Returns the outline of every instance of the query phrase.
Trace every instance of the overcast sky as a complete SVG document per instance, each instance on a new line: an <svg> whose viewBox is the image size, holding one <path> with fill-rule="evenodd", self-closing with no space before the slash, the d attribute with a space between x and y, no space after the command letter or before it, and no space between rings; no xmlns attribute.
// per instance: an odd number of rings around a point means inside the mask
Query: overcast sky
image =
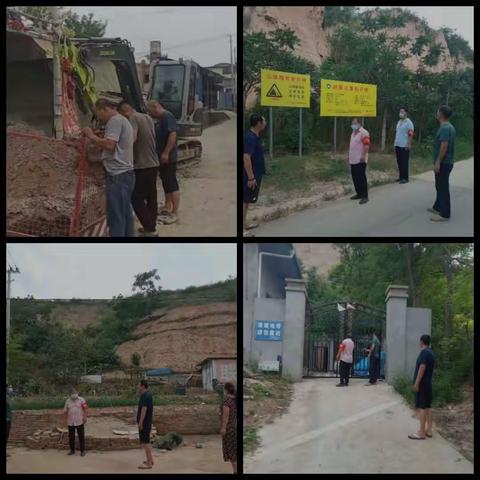
<svg viewBox="0 0 480 480"><path fill-rule="evenodd" d="M473 31L474 23L474 11L473 7L456 6L420 7L389 7L379 7L382 8L399 8L411 10L420 17L424 17L431 28L438 29L443 26L449 27L453 29L468 42L472 50L474 46L474 35ZM375 7L360 7L361 11Z"/></svg>
<svg viewBox="0 0 480 480"><path fill-rule="evenodd" d="M181 57L193 59L202 66L209 66L222 62L230 62L230 50L228 34L236 34L236 7L221 6L215 7L115 7L71 7L72 10L81 15L90 13L94 13L94 18L108 21L105 37L119 37L129 40L135 48L135 55L138 61L140 54L149 52L149 41L154 40L162 41L162 51L168 54L170 58L177 59ZM233 46L237 45L234 37Z"/></svg>
<svg viewBox="0 0 480 480"><path fill-rule="evenodd" d="M176 289L194 285L202 285L226 279L229 275L236 277L236 244L230 244L52 244L35 244L8 244L7 264L18 266L21 273L13 275L12 297L24 297L31 294L36 298L111 298L117 294L130 295L135 274L151 270L157 268L161 277L160 285L165 289Z"/></svg>

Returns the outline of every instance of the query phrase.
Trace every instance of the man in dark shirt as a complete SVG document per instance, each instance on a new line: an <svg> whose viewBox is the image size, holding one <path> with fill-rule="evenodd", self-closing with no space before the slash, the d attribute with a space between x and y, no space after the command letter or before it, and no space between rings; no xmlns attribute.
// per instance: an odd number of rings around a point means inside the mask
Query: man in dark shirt
<svg viewBox="0 0 480 480"><path fill-rule="evenodd" d="M375 330L372 334L372 343L370 348L366 348L365 350L368 354L369 362L369 381L366 386L376 385L380 372L380 353L381 343L377 336Z"/></svg>
<svg viewBox="0 0 480 480"><path fill-rule="evenodd" d="M152 100L147 103L147 111L155 120L156 147L160 163L159 169L165 196L165 204L160 213L159 220L165 224L171 224L177 221L177 216L180 200L180 195L179 188L176 176L177 162L177 130L176 119L172 113L164 109L160 103L154 100Z"/></svg>
<svg viewBox="0 0 480 480"><path fill-rule="evenodd" d="M243 220L244 234L248 230L257 226L256 224L251 224L247 225L247 215L248 205L252 203L256 203L261 183L262 178L266 171L265 167L264 150L259 135L265 128L267 124L265 118L257 114L253 114L250 118L250 128L245 135L244 142L244 156L243 161L244 165L243 174Z"/></svg>
<svg viewBox="0 0 480 480"><path fill-rule="evenodd" d="M413 388L415 392L415 405L417 409L420 427L417 433L407 436L411 439L424 439L432 436L432 418L431 414L432 392L432 378L434 367L434 355L430 348L431 338L429 335L425 334L420 337L420 345L421 351L417 359L415 371L413 379Z"/></svg>
<svg viewBox="0 0 480 480"><path fill-rule="evenodd" d="M436 199L434 205L427 210L433 214L430 220L434 222L445 222L449 220L451 212L449 185L449 177L454 165L455 151L455 142L456 132L454 127L449 121L452 114L450 107L443 105L438 108L437 115L437 119L440 124L439 130L437 132L434 143L434 169L435 177Z"/></svg>
<svg viewBox="0 0 480 480"><path fill-rule="evenodd" d="M151 392L148 389L148 382L145 380L141 380L139 386L140 399L139 400L137 412L137 422L139 430L139 435L140 443L144 448L146 456L146 462L137 468L144 469L151 469L154 463L153 460L152 451L150 441L150 437L153 415L153 400Z"/></svg>

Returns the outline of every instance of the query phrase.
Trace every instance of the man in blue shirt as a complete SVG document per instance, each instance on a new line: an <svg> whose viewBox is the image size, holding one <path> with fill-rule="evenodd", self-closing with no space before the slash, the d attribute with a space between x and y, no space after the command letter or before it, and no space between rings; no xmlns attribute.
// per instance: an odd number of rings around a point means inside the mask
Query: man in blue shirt
<svg viewBox="0 0 480 480"><path fill-rule="evenodd" d="M430 348L431 338L429 335L425 334L420 337L420 345L421 351L417 358L413 381L413 388L415 392L415 405L417 409L420 427L417 433L409 435L408 438L418 440L432 437L432 418L431 414L432 392L432 379L434 367L434 355Z"/></svg>
<svg viewBox="0 0 480 480"><path fill-rule="evenodd" d="M412 121L408 117L408 111L406 107L401 107L399 113L400 120L397 123L395 140L394 144L396 155L399 174L398 183L403 184L408 183L409 179L409 157L412 141L414 134L414 126Z"/></svg>
<svg viewBox="0 0 480 480"><path fill-rule="evenodd" d="M450 206L449 177L453 168L455 153L455 143L456 133L455 129L449 121L453 111L447 106L440 106L437 112L437 120L441 123L437 132L434 143L434 170L435 176L436 198L435 202L432 208L426 210L434 214L430 219L432 222L444 222L449 220L450 216Z"/></svg>
<svg viewBox="0 0 480 480"><path fill-rule="evenodd" d="M250 118L250 129L246 132L244 140L243 173L243 219L244 235L248 229L258 226L254 224L247 225L247 215L248 205L257 201L262 178L266 171L265 166L264 150L259 135L265 128L267 124L265 118L257 114L253 114Z"/></svg>

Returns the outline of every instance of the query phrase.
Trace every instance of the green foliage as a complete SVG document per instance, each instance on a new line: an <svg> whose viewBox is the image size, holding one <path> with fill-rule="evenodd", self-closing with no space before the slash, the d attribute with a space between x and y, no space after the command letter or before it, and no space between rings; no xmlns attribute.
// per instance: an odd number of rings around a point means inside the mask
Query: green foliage
<svg viewBox="0 0 480 480"><path fill-rule="evenodd" d="M313 270L307 273L307 289L310 301L313 305L346 298L383 309L386 287L390 284L401 284L409 286L409 302L411 306L419 306L432 308L432 348L435 354L436 366L433 385L435 405L441 405L447 402L459 400L462 386L465 382L473 383L473 324L474 320L473 295L473 244L467 243L347 243L335 244L341 255L341 262L334 267L327 278L321 278ZM396 380L397 389L409 399L412 379L408 377L406 381ZM328 321L320 327L328 329ZM317 333L316 326L314 321L313 331ZM335 317L335 312L330 316Z"/></svg>
<svg viewBox="0 0 480 480"><path fill-rule="evenodd" d="M236 300L236 279L232 278L208 285L171 291L164 291L154 285L155 293L150 289L149 278L145 282L140 281L139 286L147 285L143 292L128 297L118 296L111 301L98 323L89 325L83 330L68 328L50 318L50 314L55 305L53 301L26 299L12 299L11 305L12 319L9 354L8 375L9 381L20 395L32 394L49 395L62 388L78 383L80 376L93 373L100 373L120 367L116 351L117 346L131 339L133 329L155 308L170 308L191 304L206 304L216 302L231 302Z"/></svg>
<svg viewBox="0 0 480 480"><path fill-rule="evenodd" d="M257 428L253 427L244 429L243 440L243 445L245 453L250 453L254 451L260 444L260 440L258 436Z"/></svg>
<svg viewBox="0 0 480 480"><path fill-rule="evenodd" d="M80 16L74 12L69 12L66 17L64 23L67 28L72 31L74 36L79 38L100 37L104 37L107 25L107 21L95 20L92 13Z"/></svg>
<svg viewBox="0 0 480 480"><path fill-rule="evenodd" d="M473 67L432 73L428 70L439 63L444 52L441 45L435 42L435 33L424 20L407 10L392 9L388 10L378 9L361 13L354 7L327 6L325 12L325 26L336 26L329 39L330 54L319 67L295 54L298 39L292 30L280 29L269 32L244 33L244 106L248 94L258 91L261 68L266 68L308 74L312 77L312 92L311 107L303 110L303 150L306 155L333 149L333 118L319 116L319 88L320 78L377 84L378 90L377 117L366 119L366 127L371 136L371 152L384 147L382 130L384 115L386 120L385 145L393 144L400 105L406 105L415 127L414 147L423 155L431 152L433 139L438 129L438 123L435 116L439 105L448 104L454 112L451 121L455 125L459 139L467 140L470 151L473 147ZM298 149L298 109L288 108L274 108L273 113L273 139L275 155L297 154ZM460 61L462 56L468 62L473 61L473 53L464 39L448 29L443 30L453 58ZM409 38L399 35L387 37L383 29L401 28L408 22L414 22L422 33L407 49ZM348 118L337 118L337 143L338 151L347 148L351 132ZM416 56L420 64L416 71L409 71L403 63L409 56ZM259 113L269 119L268 108L256 105L245 114ZM267 146L269 140L265 134Z"/></svg>
<svg viewBox="0 0 480 480"><path fill-rule="evenodd" d="M162 287L155 284L160 280L160 276L157 269L153 269L150 271L146 272L135 275L135 280L133 284L132 290L133 292L137 291L141 294L147 296L153 295L159 293Z"/></svg>

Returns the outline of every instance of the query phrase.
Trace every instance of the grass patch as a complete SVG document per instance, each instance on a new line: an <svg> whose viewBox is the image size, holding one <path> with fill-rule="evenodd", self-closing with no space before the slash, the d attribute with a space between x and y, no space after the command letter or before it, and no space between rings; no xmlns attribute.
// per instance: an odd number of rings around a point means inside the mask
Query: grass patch
<svg viewBox="0 0 480 480"><path fill-rule="evenodd" d="M244 429L243 439L244 453L251 453L259 446L260 442L258 435L257 428L253 427Z"/></svg>
<svg viewBox="0 0 480 480"><path fill-rule="evenodd" d="M459 403L462 399L462 384L448 371L440 371L434 375L432 386L432 407L440 407L449 403ZM411 407L415 407L415 393L412 387L412 379L407 376L397 376L393 381L392 385L397 392L402 395L405 400Z"/></svg>
<svg viewBox="0 0 480 480"><path fill-rule="evenodd" d="M11 402L12 410L29 410L52 409L60 409L64 407L66 397L59 396L53 397L34 397L14 398ZM218 404L218 399L216 396L208 397L193 397L177 395L154 395L154 406L179 405L197 405L202 403L211 404ZM129 406L136 406L138 403L138 397L133 396L129 397L112 396L92 397L84 396L90 408L99 408Z"/></svg>
<svg viewBox="0 0 480 480"><path fill-rule="evenodd" d="M332 181L351 182L350 169L347 163L348 152L339 153L335 155L329 152L320 151L313 154L304 155L300 158L296 155L282 155L276 156L271 160L267 159L267 174L264 179L264 185L268 188L285 192L301 191L308 194L314 183ZM417 174L433 170L432 143L431 141L420 144L413 145L410 161L410 174ZM373 151L369 153L369 160L368 167L369 171L396 172L397 168L395 153L393 148L384 153ZM456 143L456 160L463 160L473 156L473 142L459 138Z"/></svg>

